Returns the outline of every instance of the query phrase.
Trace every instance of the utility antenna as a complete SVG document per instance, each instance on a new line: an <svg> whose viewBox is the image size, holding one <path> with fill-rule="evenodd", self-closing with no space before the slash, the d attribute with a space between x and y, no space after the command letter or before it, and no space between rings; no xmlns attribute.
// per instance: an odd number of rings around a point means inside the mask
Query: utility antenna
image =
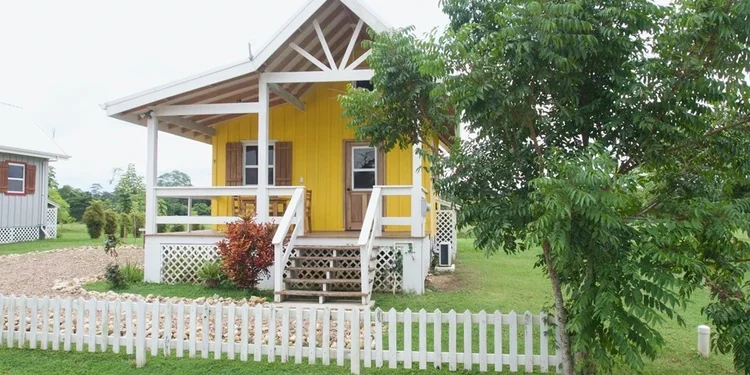
<svg viewBox="0 0 750 375"><path fill-rule="evenodd" d="M254 58L252 50L252 46L250 42L248 42L248 49L249 59L251 60L255 59Z"/></svg>

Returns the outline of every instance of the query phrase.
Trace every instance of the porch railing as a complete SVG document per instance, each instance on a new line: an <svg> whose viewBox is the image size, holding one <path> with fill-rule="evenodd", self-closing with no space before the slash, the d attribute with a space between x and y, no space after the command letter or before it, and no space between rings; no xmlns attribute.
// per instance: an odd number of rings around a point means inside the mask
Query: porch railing
<svg viewBox="0 0 750 375"><path fill-rule="evenodd" d="M284 290L283 273L291 253L294 248L297 237L305 234L305 187L300 187L295 189L284 215L281 219L272 242L274 246L274 271L275 275L274 282L275 298L276 302L281 302L281 297L278 293ZM289 236L289 232L293 224L294 228ZM288 236L288 241L284 242Z"/></svg>
<svg viewBox="0 0 750 375"><path fill-rule="evenodd" d="M215 187L158 187L154 188L154 193L157 198L173 198L188 199L188 205L187 215L179 216L159 216L157 213L154 219L156 224L181 224L190 227L190 225L219 225L238 220L238 216L198 216L192 215L192 199L213 199L225 197L231 198L236 196L247 197L258 197L258 187L241 186L231 187L217 186ZM300 187L268 187L268 193L269 197L288 197L293 196ZM280 222L283 217L270 217L269 220L276 223Z"/></svg>
<svg viewBox="0 0 750 375"><path fill-rule="evenodd" d="M369 303L369 296L372 291L372 285L374 278L374 269L371 273L371 259L376 237L381 236L385 225L402 225L409 226L414 224L413 216L421 213L411 212L412 216L400 217L383 216L383 205L384 197L389 196L412 196L412 186L381 186L379 185L374 187L369 201L358 242L360 248L361 264L361 292L367 296L363 298L363 304Z"/></svg>

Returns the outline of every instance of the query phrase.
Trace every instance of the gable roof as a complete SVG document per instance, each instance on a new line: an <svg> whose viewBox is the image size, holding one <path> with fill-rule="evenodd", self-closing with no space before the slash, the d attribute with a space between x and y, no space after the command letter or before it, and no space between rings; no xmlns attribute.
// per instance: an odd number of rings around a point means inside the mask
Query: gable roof
<svg viewBox="0 0 750 375"><path fill-rule="evenodd" d="M323 14L328 9L342 5L372 29L379 32L385 31L389 28L371 9L360 0L308 0L295 15L279 29L257 55L243 60L175 81L118 99L107 102L100 106L107 111L107 115L141 125L146 124L134 110L139 109L147 110L144 106L162 104L167 99L232 80L237 80L237 84L242 83L246 86L250 85L252 79L251 75L265 68L266 64L281 50L288 48L288 43L295 35L302 28L317 16Z"/></svg>
<svg viewBox="0 0 750 375"><path fill-rule="evenodd" d="M41 126L36 123L24 109L3 103L0 103L0 152L36 157L47 159L66 159L70 158L46 133Z"/></svg>

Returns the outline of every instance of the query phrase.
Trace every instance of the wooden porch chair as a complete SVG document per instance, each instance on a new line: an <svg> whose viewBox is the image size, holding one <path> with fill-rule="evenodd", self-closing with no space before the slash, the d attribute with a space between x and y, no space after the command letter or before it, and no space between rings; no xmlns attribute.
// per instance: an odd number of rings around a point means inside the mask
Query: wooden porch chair
<svg viewBox="0 0 750 375"><path fill-rule="evenodd" d="M232 211L234 216L240 216L248 213L255 214L256 210L256 197L232 196ZM271 198L269 202L269 216L283 216L289 204L289 200L284 198ZM312 198L312 190L306 190L305 199L305 218L306 230L310 231L312 226L311 222Z"/></svg>

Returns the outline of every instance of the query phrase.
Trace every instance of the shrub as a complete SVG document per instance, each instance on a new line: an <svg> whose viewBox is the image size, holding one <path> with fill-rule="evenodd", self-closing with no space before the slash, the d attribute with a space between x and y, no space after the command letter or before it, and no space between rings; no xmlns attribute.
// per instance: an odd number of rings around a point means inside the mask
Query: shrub
<svg viewBox="0 0 750 375"><path fill-rule="evenodd" d="M105 278L109 285L113 289L123 288L126 284L124 280L120 271L119 265L115 263L112 263L107 266L105 273Z"/></svg>
<svg viewBox="0 0 750 375"><path fill-rule="evenodd" d="M118 227L117 214L112 210L106 210L104 213L105 220L104 229L104 233L109 236L117 236Z"/></svg>
<svg viewBox="0 0 750 375"><path fill-rule="evenodd" d="M121 278L127 283L139 283L144 281L144 269L138 265L127 262L120 270Z"/></svg>
<svg viewBox="0 0 750 375"><path fill-rule="evenodd" d="M84 210L83 220L87 228L87 231L91 239L96 239L101 237L102 231L105 225L105 214L102 202L98 201L94 201Z"/></svg>
<svg viewBox="0 0 750 375"><path fill-rule="evenodd" d="M270 276L269 268L274 264L274 248L272 242L274 231L270 224L259 224L251 218L244 218L235 222L227 224L226 233L226 239L218 242L218 252L221 258L221 267L228 279L238 287L244 289L255 289L262 276Z"/></svg>
<svg viewBox="0 0 750 375"><path fill-rule="evenodd" d="M141 233L140 234L139 229L145 227L145 214L141 213L134 213L132 216L132 220L134 237L140 237Z"/></svg>
<svg viewBox="0 0 750 375"><path fill-rule="evenodd" d="M169 231L173 233L186 232L186 226L182 224L174 224L170 227Z"/></svg>
<svg viewBox="0 0 750 375"><path fill-rule="evenodd" d="M122 238L126 238L128 234L131 230L132 223L131 220L130 215L126 214L122 213L124 214L120 214L120 237Z"/></svg>
<svg viewBox="0 0 750 375"><path fill-rule="evenodd" d="M197 276L204 284L207 287L213 288L218 286L220 282L224 275L222 271L220 262L215 261L213 262L208 262L204 263L198 271Z"/></svg>

